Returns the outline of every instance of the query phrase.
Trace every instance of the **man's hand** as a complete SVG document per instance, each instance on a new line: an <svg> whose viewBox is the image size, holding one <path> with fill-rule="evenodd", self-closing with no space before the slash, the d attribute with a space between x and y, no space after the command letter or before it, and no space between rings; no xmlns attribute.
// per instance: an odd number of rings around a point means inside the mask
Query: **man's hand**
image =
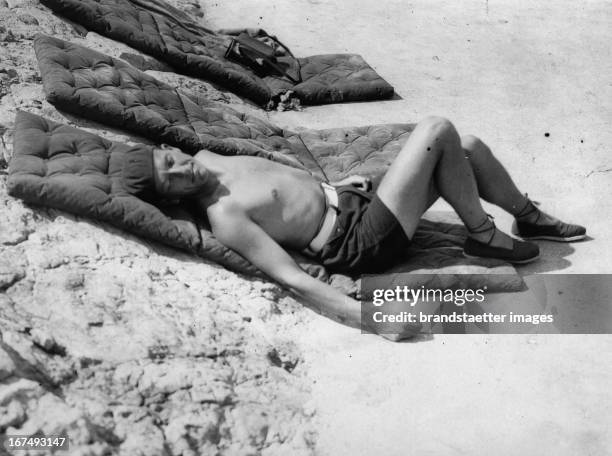
<svg viewBox="0 0 612 456"><path fill-rule="evenodd" d="M336 187L348 185L352 185L362 190L367 191L372 190L372 183L370 179L366 177L358 175L353 175L345 178L339 181L331 182L330 181L330 185Z"/></svg>
<svg viewBox="0 0 612 456"><path fill-rule="evenodd" d="M399 321L401 322L390 321L387 317L392 317L410 311L405 302L395 301L387 301L381 306L374 306L372 302L362 302L362 327L365 331L372 332L394 342L411 338L419 334L423 325L414 318L414 321Z"/></svg>

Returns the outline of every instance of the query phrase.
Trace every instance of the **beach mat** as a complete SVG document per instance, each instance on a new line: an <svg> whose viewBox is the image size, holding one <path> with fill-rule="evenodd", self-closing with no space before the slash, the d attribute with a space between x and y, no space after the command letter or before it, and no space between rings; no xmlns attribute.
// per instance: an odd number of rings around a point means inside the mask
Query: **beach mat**
<svg viewBox="0 0 612 456"><path fill-rule="evenodd" d="M192 253L237 272L259 276L264 275L241 256L221 244L211 233L207 220L197 209L186 206L160 207L147 203L128 193L123 186L121 172L126 153L133 148L152 149L146 145L130 145L110 141L88 132L52 121L24 111L19 111L15 121L14 152L10 164L7 184L9 194L30 203L50 207L111 224L136 235L163 243ZM484 284L491 290L513 291L522 288L522 281L511 266L498 261L486 260L468 260L462 258L458 249L465 238L465 231L457 224L424 221L420 224L410 249L398 253L397 263L390 265L389 273L412 272L419 274L486 274ZM354 279L340 274L331 275L322 265L296 252L289 252L300 267L313 276L333 284L347 292L356 292L358 288ZM481 276L476 278L479 287L484 285Z"/></svg>
<svg viewBox="0 0 612 456"><path fill-rule="evenodd" d="M184 13L161 0L42 0L43 4L58 14L100 34L124 43L166 63L177 71L187 75L204 79L223 87L262 106L273 107L280 99L281 95L290 92L304 104L318 104L386 99L393 97L394 89L372 69L361 56L354 54L330 54L296 58L279 40L260 29L243 29L219 33L201 26ZM256 53L254 58L246 59L251 42ZM239 57L231 57L230 47L234 48L237 41Z"/></svg>
<svg viewBox="0 0 612 456"><path fill-rule="evenodd" d="M85 47L44 35L36 35L34 46L47 99L59 109L103 123L134 132L158 142L171 144L193 154L204 148L223 155L251 155L274 159L290 166L305 168L321 180L337 180L351 174L366 175L374 179L384 171L404 144L413 128L414 124L390 124L338 129L292 131L281 128L255 115L241 113L222 103L211 101L197 94L182 92L135 68L123 61Z"/></svg>
<svg viewBox="0 0 612 456"><path fill-rule="evenodd" d="M58 123L24 111L19 111L15 120L14 152L9 166L8 193L30 203L58 209L108 223L139 236L166 244L179 249L193 253L233 270L253 275L262 275L259 271L239 255L220 244L211 234L207 222L192 208L183 206L157 207L147 203L128 193L123 186L121 172L126 154L133 149L151 150L152 146L142 144L133 146L108 140L77 128ZM301 267L315 277L328 277L323 267L296 253L294 257Z"/></svg>

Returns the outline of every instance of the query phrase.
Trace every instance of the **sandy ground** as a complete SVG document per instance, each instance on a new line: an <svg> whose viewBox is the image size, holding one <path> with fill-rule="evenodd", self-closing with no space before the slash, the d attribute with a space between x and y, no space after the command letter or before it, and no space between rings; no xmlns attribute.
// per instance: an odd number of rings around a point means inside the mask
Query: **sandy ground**
<svg viewBox="0 0 612 456"><path fill-rule="evenodd" d="M402 99L376 103L356 103L308 108L303 112L274 113L273 120L289 126L326 127L417 120L432 113L450 118L461 133L476 134L488 143L525 191L556 215L585 224L592 239L579 244L565 245L542 242L543 260L520 270L526 276L535 273L611 273L612 267L610 219L612 215L610 145L612 52L609 47L612 6L604 1L538 3L523 1L368 1L334 2L303 0L289 2L261 0L257 1L204 2L208 20L218 26L258 25L276 34L299 55L338 52L360 52L395 88ZM396 345L339 326L317 317L300 342L305 349L317 411L320 454L453 455L458 454L599 455L612 453L611 372L609 365L612 343L611 336L549 335L483 336L437 335L428 340ZM488 206L500 226L509 228L510 218Z"/></svg>

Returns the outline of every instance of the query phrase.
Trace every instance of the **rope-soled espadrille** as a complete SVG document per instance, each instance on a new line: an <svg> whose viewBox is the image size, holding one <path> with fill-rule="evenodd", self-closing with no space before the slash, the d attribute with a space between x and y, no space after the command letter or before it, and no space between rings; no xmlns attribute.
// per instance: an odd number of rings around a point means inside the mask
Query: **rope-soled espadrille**
<svg viewBox="0 0 612 456"><path fill-rule="evenodd" d="M538 224L542 213L535 205L539 204L528 199L524 208L515 216L515 220L512 227L512 233L526 240L547 240L561 242L571 242L581 240L586 237L586 228L580 225L570 224L559 221L552 224ZM535 212L537 210L537 216L534 222L528 222L517 220L521 217L524 217Z"/></svg>
<svg viewBox="0 0 612 456"><path fill-rule="evenodd" d="M512 239L513 245L511 249L500 247L490 246L495 234L496 227L492 217L489 215L487 220L477 227L473 229L467 228L470 233L474 234L483 233L492 230L491 236L487 242L482 242L472 238L468 237L464 245L464 255L469 258L478 257L500 259L515 264L524 264L532 262L539 258L539 247L533 243ZM491 222L491 226L482 228L487 222Z"/></svg>

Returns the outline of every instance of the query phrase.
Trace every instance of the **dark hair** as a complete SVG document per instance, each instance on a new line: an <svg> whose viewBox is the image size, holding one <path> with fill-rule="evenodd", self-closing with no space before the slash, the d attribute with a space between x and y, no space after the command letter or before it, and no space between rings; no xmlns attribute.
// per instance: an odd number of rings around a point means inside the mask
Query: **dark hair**
<svg viewBox="0 0 612 456"><path fill-rule="evenodd" d="M151 146L139 145L133 147L126 152L122 172L122 180L124 188L127 192L147 202L152 202L158 198L155 188L153 150Z"/></svg>

